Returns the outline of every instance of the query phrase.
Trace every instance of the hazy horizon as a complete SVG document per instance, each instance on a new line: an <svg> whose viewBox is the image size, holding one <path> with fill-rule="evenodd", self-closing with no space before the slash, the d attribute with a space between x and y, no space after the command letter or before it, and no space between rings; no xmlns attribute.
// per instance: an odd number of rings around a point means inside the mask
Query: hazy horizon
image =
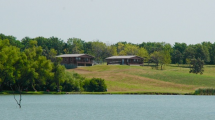
<svg viewBox="0 0 215 120"><path fill-rule="evenodd" d="M158 1L160 0L105 0L101 1L97 0L84 0L80 1L76 0L65 0L61 1L53 0L42 1L44 0L31 1L25 0L14 1L10 0L5 1L1 0L0 3L0 12L2 16L0 24L0 33L7 35L13 35L19 40L27 36L31 38L42 36L48 38L54 36L60 38L66 42L68 38L79 38L87 42L97 40L107 43L113 44L122 41L130 42L135 44L139 44L143 42L165 42L173 45L176 42L190 44L196 44L205 41L215 42L215 17L214 15L215 11L214 7L215 1L211 0L204 1L200 0L182 0L178 1L166 0Z"/></svg>

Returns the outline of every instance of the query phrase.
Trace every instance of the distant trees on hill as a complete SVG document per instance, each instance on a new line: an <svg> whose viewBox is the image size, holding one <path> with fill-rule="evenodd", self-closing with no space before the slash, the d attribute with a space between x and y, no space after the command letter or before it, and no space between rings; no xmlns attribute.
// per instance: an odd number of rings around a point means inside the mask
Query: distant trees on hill
<svg viewBox="0 0 215 120"><path fill-rule="evenodd" d="M111 45L97 40L95 41L91 41L87 42L79 38L68 38L66 42L60 38L54 37L46 38L41 36L34 38L25 37L21 40L17 40L14 36L7 36L3 34L0 34L0 39L4 40L5 39L9 40L10 45L18 47L22 51L30 47L30 41L32 40L37 41L37 46L41 46L43 56L50 60L52 57L55 50L57 55L62 54L80 53L84 53L89 54L94 56L96 62L103 62L105 58L110 56L117 55L137 55L145 58L144 61L147 62L154 62L157 64L156 59L155 61L154 56L155 52L164 53L165 62L161 61L157 62L161 65L170 63L175 64L189 64L191 61L191 59L196 59L200 58L202 60L207 64L215 64L215 43L207 42L203 42L199 44L192 45L188 45L185 43L180 43L176 42L173 46L168 43L162 42L143 42L140 44L136 44L124 42L118 42Z"/></svg>

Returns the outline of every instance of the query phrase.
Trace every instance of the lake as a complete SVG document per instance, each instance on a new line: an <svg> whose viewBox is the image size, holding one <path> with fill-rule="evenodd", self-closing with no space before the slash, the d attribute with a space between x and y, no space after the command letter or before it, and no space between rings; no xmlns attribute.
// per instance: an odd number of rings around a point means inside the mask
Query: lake
<svg viewBox="0 0 215 120"><path fill-rule="evenodd" d="M203 96L181 95L23 95L22 100L22 108L20 109L16 103L12 95L0 95L0 120L215 120L215 96Z"/></svg>

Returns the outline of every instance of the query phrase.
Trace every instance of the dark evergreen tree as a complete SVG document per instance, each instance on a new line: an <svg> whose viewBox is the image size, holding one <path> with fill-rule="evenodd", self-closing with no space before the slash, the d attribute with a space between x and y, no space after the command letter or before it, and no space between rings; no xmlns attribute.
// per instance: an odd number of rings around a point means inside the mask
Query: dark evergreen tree
<svg viewBox="0 0 215 120"><path fill-rule="evenodd" d="M204 63L204 61L199 58L197 59L192 59L191 62L191 67L189 72L192 73L199 74L197 73L203 74L204 71L203 67Z"/></svg>

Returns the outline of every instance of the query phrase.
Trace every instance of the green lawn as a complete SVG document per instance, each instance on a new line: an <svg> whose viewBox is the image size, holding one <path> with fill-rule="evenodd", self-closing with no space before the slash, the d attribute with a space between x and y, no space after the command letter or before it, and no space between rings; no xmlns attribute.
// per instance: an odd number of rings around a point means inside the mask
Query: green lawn
<svg viewBox="0 0 215 120"><path fill-rule="evenodd" d="M87 78L97 77L105 79L108 89L109 92L150 92L177 93L191 93L195 91L196 89L201 88L215 88L215 65L205 65L204 67L205 73L204 71L203 75L189 73L189 68L186 68L186 65L181 66L173 65L167 65L164 70L160 70L152 69L152 67L148 66L137 66L117 65L94 65L96 66L86 67L82 67L75 69L71 69L67 71L74 71L85 76Z"/></svg>
<svg viewBox="0 0 215 120"><path fill-rule="evenodd" d="M148 77L146 78L151 78L168 82L177 83L177 84L194 85L200 87L208 87L215 88L215 76L213 72L212 74L212 70L214 73L215 71L213 68L206 66L205 65L205 70L206 70L203 75L197 74L193 74L189 73L189 68L183 68L171 66L166 66L166 69L164 70L155 70L157 71L148 70L148 72L146 73L132 73L139 76Z"/></svg>

